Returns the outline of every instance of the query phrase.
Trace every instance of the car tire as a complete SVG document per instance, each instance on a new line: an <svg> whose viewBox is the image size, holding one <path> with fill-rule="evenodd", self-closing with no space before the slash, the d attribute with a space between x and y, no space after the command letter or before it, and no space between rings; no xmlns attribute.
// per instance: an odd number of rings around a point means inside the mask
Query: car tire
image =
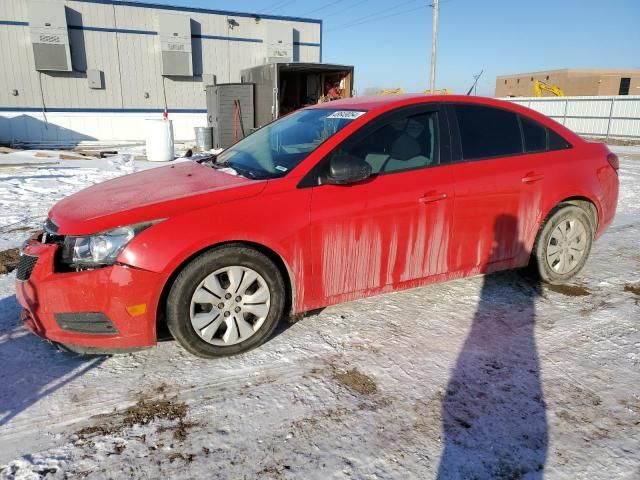
<svg viewBox="0 0 640 480"><path fill-rule="evenodd" d="M575 277L583 268L590 253L594 239L594 227L588 213L581 208L570 204L559 204L547 218L540 230L536 240L532 254L532 268L534 273L544 282L551 284L563 284Z"/></svg>
<svg viewBox="0 0 640 480"><path fill-rule="evenodd" d="M246 352L264 343L271 335L283 315L286 296L283 279L277 267L263 254L253 249L240 246L225 246L205 252L188 263L176 277L167 297L166 314L167 325L174 338L190 353L205 358L217 358Z"/></svg>

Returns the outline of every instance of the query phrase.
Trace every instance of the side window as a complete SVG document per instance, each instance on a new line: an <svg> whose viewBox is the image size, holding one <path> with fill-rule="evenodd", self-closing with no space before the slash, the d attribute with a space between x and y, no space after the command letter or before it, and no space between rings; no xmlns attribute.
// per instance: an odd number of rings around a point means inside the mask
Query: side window
<svg viewBox="0 0 640 480"><path fill-rule="evenodd" d="M524 116L520 116L524 144L526 153L531 153L556 150L570 148L571 146L567 141L554 131L543 126L535 121Z"/></svg>
<svg viewBox="0 0 640 480"><path fill-rule="evenodd" d="M506 110L477 105L455 105L454 109L458 124L463 158L464 161L510 155L523 153L522 139L517 114Z"/></svg>
<svg viewBox="0 0 640 480"><path fill-rule="evenodd" d="M439 165L438 125L436 112L429 112L396 118L339 153L357 156L370 164L374 174L382 174Z"/></svg>
<svg viewBox="0 0 640 480"><path fill-rule="evenodd" d="M526 153L542 152L547 150L547 129L543 126L536 122L523 116L520 116L525 149Z"/></svg>
<svg viewBox="0 0 640 480"><path fill-rule="evenodd" d="M565 139L556 133L552 130L548 130L548 150L558 150L570 148L571 146Z"/></svg>

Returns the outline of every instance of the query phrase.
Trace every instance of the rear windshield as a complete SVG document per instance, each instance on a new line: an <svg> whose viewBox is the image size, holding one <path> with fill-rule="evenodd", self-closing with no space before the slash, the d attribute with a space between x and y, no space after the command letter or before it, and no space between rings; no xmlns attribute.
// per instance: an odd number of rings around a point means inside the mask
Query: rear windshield
<svg viewBox="0 0 640 480"><path fill-rule="evenodd" d="M230 147L219 155L216 163L233 168L240 174L255 179L276 178L284 176L298 165L319 146L357 118L365 113L364 111L328 109L311 109L297 111L266 126Z"/></svg>

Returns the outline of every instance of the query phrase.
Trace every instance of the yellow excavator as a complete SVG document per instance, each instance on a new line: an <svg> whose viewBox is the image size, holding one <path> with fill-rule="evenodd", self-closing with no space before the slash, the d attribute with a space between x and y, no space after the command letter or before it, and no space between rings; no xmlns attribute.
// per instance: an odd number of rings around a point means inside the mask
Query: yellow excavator
<svg viewBox="0 0 640 480"><path fill-rule="evenodd" d="M450 90L445 88L446 89L435 89L433 93L433 95L451 95L451 91ZM422 92L424 93L422 94L429 95L431 94L431 91L428 89Z"/></svg>
<svg viewBox="0 0 640 480"><path fill-rule="evenodd" d="M379 91L378 94L380 96L393 95L397 95L405 93L403 88L397 88L395 89L387 89Z"/></svg>
<svg viewBox="0 0 640 480"><path fill-rule="evenodd" d="M381 90L376 94L380 96L393 95L397 95L405 93L404 89L401 87L401 88ZM452 92L448 89L439 89L434 91L433 95L450 95ZM431 95L430 90L426 90L422 93L426 95Z"/></svg>
<svg viewBox="0 0 640 480"><path fill-rule="evenodd" d="M535 97L542 97L542 92L546 91L550 93L555 96L561 97L565 96L563 91L558 86L538 80L534 80L534 93Z"/></svg>

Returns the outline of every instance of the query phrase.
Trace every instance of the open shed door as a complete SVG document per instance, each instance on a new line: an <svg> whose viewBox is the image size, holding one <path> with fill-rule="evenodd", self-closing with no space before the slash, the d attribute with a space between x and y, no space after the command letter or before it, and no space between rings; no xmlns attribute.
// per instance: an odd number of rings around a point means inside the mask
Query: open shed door
<svg viewBox="0 0 640 480"><path fill-rule="evenodd" d="M278 118L279 112L278 87L278 64L267 64L251 68L242 71L241 76L242 83L253 83L255 86L255 117L256 127L260 128Z"/></svg>

